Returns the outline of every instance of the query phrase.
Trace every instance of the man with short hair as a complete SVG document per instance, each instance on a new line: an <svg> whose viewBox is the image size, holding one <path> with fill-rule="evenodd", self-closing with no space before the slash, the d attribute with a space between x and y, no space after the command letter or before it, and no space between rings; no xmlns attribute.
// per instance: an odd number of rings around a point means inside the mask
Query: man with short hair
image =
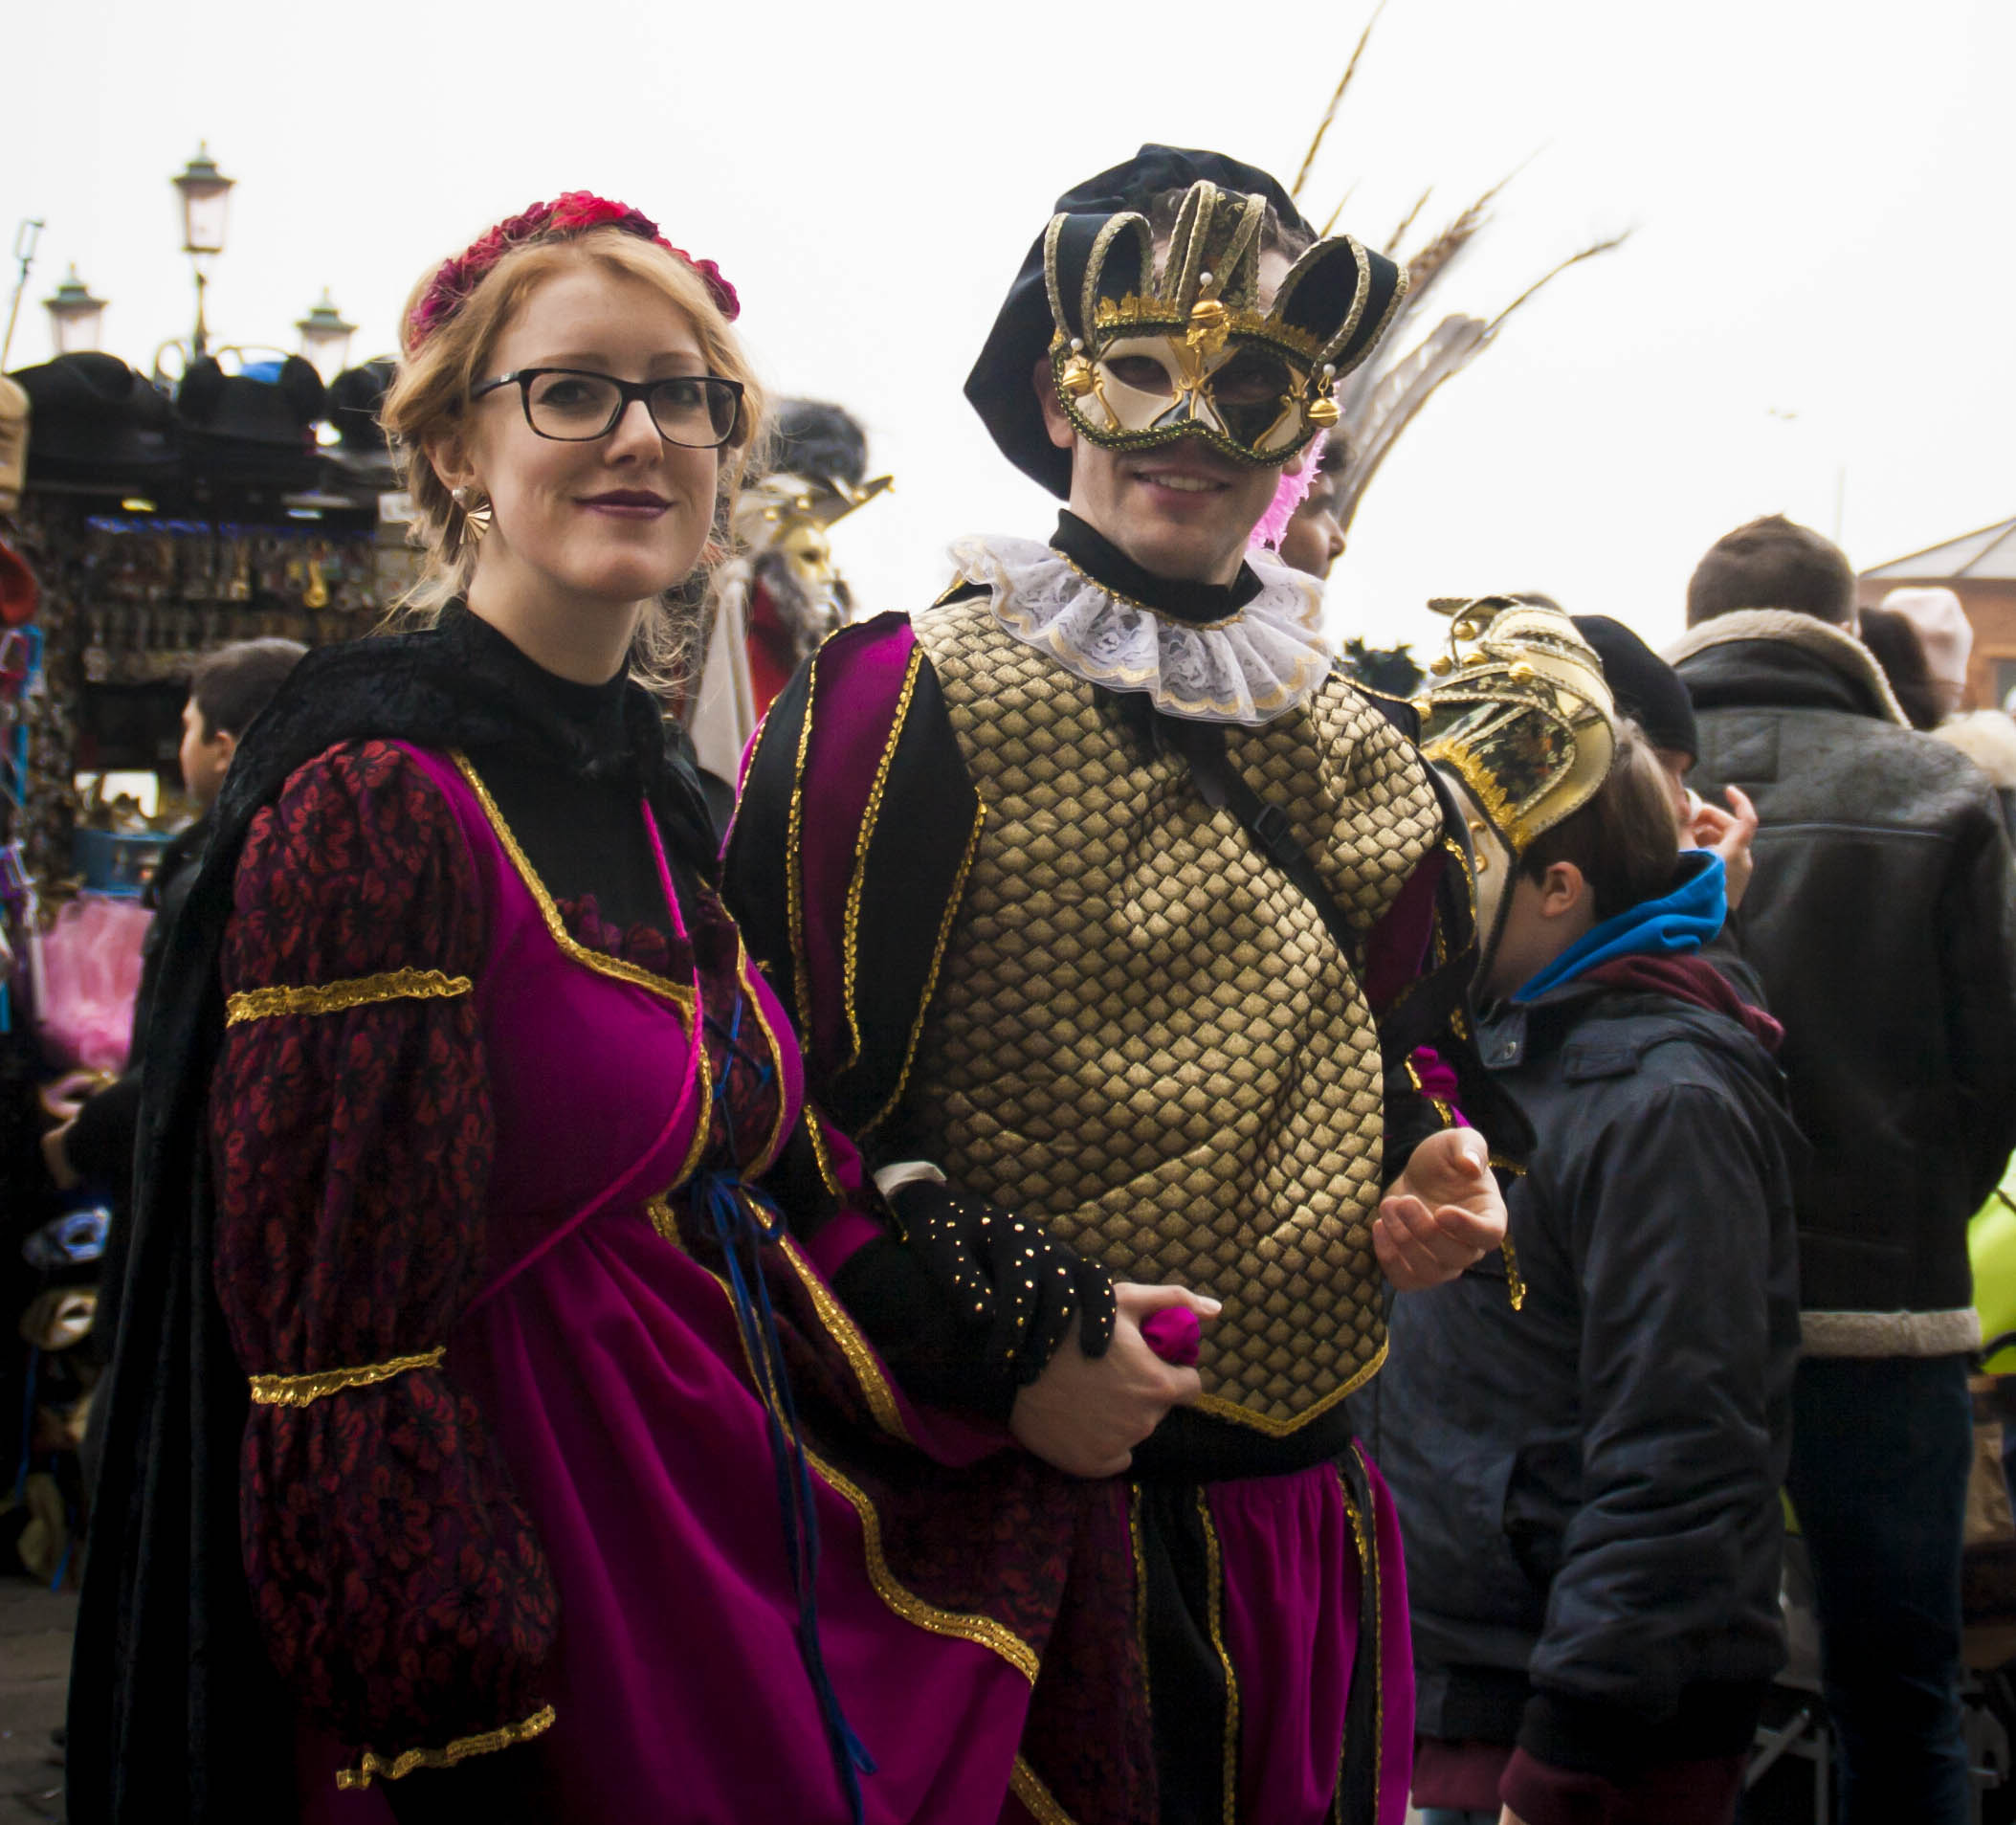
<svg viewBox="0 0 2016 1825"><path fill-rule="evenodd" d="M824 1266L911 1392L967 1408L1069 1476L1084 1518L1067 1587L1091 1606L1060 1620L1037 1675L1014 1788L1033 1816L1400 1824L1410 1695L1391 1506L1352 1436L1345 1400L1383 1362L1390 1288L1435 1284L1501 1241L1503 1206L1474 1130L1490 1093L1460 1010L1473 954L1464 826L1413 746L1410 712L1355 690L1321 635L1319 586L1248 546L1284 472L1338 416L1332 386L1371 350L1406 282L1393 264L1344 237L1318 241L1273 177L1217 154L1154 145L1064 195L1015 280L965 390L1005 456L1068 503L1051 538L961 541L951 586L931 610L841 630L779 698L751 755L724 879L743 931L800 1019L812 1094L860 1139L893 1215L887 1231Z"/></svg>
<svg viewBox="0 0 2016 1825"><path fill-rule="evenodd" d="M1943 1825L1968 1816L1969 1784L1960 1714L1961 1525L1972 1447L1966 1353L1978 1346L1965 1230L2016 1145L2016 878L1999 807L1987 780L1950 746L1910 729L1872 657L1854 636L1854 575L1844 554L1818 534L1775 516L1738 528L1709 550L1688 585L1689 633L1671 652L1697 709L1704 785L1739 784L1754 799L1760 821L1743 947L1787 1034L1783 1055L1794 1114L1814 1150L1797 1203L1805 1356L1798 1372L1789 1489L1814 1567L1828 1702L1834 1727L1847 1825L1905 1818Z"/></svg>
<svg viewBox="0 0 2016 1825"><path fill-rule="evenodd" d="M86 1089L94 1079L67 1079L52 1088L50 1105L75 1111L42 1139L45 1163L59 1190L87 1184L110 1196L113 1215L107 1236L95 1330L108 1348L115 1330L122 1285L145 1035L166 935L197 874L209 827L209 816L241 736L307 650L299 642L269 636L226 646L205 657L195 667L183 715L179 762L186 790L199 813L164 850L143 897L154 915L143 942L143 965L124 1075L94 1095Z"/></svg>

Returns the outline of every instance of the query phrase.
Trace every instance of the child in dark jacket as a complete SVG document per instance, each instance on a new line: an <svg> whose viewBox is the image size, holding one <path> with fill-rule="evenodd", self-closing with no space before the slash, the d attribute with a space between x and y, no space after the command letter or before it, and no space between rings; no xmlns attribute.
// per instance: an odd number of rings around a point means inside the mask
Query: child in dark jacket
<svg viewBox="0 0 2016 1825"><path fill-rule="evenodd" d="M1681 850L1657 758L1633 727L1604 716L1614 757L1592 796L1538 836L1520 817L1492 820L1505 875L1484 986L1495 1001L1478 1032L1483 1059L1526 1110L1538 1136L1529 1169L1508 1194L1512 1249L1441 1288L1397 1299L1377 1413L1378 1451L1404 1523L1418 1683L1416 1801L1430 1821L1522 1821L1524 1825L1723 1825L1733 1817L1764 1688L1783 1659L1777 1598L1792 1370L1799 1342L1791 1174L1800 1146L1772 1057L1781 1033L1698 954L1725 918L1721 858ZM1473 788L1509 749L1504 716L1491 723L1493 749L1459 768Z"/></svg>

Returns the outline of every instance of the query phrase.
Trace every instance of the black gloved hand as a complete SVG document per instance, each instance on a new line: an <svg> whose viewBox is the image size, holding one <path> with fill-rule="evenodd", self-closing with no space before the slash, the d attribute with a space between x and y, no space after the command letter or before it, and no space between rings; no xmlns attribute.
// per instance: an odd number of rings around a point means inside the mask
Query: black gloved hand
<svg viewBox="0 0 2016 1825"><path fill-rule="evenodd" d="M885 1200L907 1235L908 1245L964 1324L988 1327L984 1354L986 1366L1010 1373L1018 1385L1033 1383L1062 1344L1074 1316L1079 1322L1078 1344L1088 1357L1102 1357L1111 1343L1117 1311L1112 1278L1104 1267L1051 1236L1039 1224L938 1180L919 1179L903 1183Z"/></svg>

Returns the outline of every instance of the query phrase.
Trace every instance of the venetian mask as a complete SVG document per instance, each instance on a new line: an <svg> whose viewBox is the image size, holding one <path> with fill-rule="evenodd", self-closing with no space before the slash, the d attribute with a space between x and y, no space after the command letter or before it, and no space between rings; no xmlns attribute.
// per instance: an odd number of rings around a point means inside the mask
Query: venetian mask
<svg viewBox="0 0 2016 1825"><path fill-rule="evenodd" d="M1453 616L1451 643L1475 641L1473 652L1435 661L1436 679L1415 701L1423 716L1423 754L1448 778L1466 815L1473 860L1481 976L1488 974L1508 905L1513 871L1534 841L1589 801L1609 771L1615 746L1615 711L1599 658L1563 612L1502 596L1437 601L1429 606Z"/></svg>
<svg viewBox="0 0 2016 1825"><path fill-rule="evenodd" d="M1144 450L1193 434L1236 459L1258 466L1285 462L1340 417L1331 388L1367 354L1407 289L1404 270L1344 235L1318 240L1294 260L1264 311L1259 302L1267 199L1199 182L1187 192L1159 267L1149 223L1140 213L1053 216L1045 237L1045 273L1054 328L1050 353L1056 392L1072 423L1089 441L1109 448Z"/></svg>

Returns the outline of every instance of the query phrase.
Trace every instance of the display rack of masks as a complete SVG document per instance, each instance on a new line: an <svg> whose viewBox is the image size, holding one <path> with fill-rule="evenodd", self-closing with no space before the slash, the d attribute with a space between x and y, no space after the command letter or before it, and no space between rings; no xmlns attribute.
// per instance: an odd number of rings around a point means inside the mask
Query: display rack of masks
<svg viewBox="0 0 2016 1825"><path fill-rule="evenodd" d="M316 647L365 633L380 613L373 532L341 533L96 514L86 521L83 561L88 593L75 606L81 618L79 657L84 683L136 683L187 677L200 656L232 641L280 635Z"/></svg>

